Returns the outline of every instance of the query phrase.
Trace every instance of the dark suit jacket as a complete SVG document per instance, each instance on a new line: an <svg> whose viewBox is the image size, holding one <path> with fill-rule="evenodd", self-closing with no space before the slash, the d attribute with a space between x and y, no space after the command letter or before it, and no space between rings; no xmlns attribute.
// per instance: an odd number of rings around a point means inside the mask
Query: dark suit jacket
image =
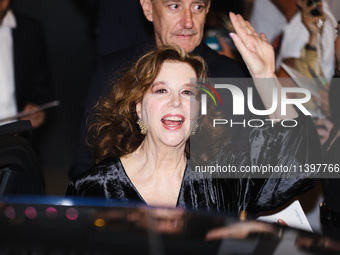
<svg viewBox="0 0 340 255"><path fill-rule="evenodd" d="M53 94L50 81L44 34L41 25L37 22L29 18L14 14L15 15L18 27L12 30L13 39L14 59L15 84L16 90L16 97L18 109L21 112L27 103L43 104L53 99Z"/></svg>
<svg viewBox="0 0 340 255"><path fill-rule="evenodd" d="M153 35L153 24L146 19L143 13L139 0L119 1L118 6L116 1L108 0L99 0L97 36L97 51L99 56L101 56L132 46L138 43L141 43L148 39L149 36Z"/></svg>
<svg viewBox="0 0 340 255"><path fill-rule="evenodd" d="M124 72L130 68L135 61L145 53L155 47L155 43L154 38L148 40L148 41L104 56L98 59L97 66L88 94L86 110L91 109L101 95L105 95L107 91L111 89L110 85L114 84L115 79L118 79ZM201 56L206 62L208 66L208 75L212 78L237 78L231 82L242 90L244 95L247 96L247 88L253 84L249 73L244 65L234 60L219 54L215 51L209 48L205 43L201 43L192 54ZM73 163L69 172L69 177L72 179L89 169L93 164L89 150L84 144L85 134L85 125L88 112L86 112L80 130L81 134L80 143ZM220 94L223 103L223 108L229 115L226 117L232 118L234 122L241 122L245 119L248 120L254 118L259 120L259 116L255 116L248 111L245 105L245 115L232 116L232 94L226 90L225 92ZM246 150L248 147L251 128L240 125L236 125L232 130L231 139L239 149ZM263 105L255 88L254 98L254 105L256 109L264 109ZM248 80L240 82L239 78L250 78Z"/></svg>

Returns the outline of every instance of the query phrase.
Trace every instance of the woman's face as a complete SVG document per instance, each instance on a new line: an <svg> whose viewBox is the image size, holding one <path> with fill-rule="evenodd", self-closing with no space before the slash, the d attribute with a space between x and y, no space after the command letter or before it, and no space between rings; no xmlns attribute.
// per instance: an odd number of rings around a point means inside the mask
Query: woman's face
<svg viewBox="0 0 340 255"><path fill-rule="evenodd" d="M174 147L184 145L191 133L191 129L195 124L198 113L198 102L195 101L196 87L190 83L190 78L196 78L196 73L190 65L180 62L167 62L166 60L163 64L159 73L154 82L144 96L142 102L137 103L136 108L138 117L143 119L146 125L148 131L146 139L150 139L154 142ZM190 110L190 106L196 108Z"/></svg>

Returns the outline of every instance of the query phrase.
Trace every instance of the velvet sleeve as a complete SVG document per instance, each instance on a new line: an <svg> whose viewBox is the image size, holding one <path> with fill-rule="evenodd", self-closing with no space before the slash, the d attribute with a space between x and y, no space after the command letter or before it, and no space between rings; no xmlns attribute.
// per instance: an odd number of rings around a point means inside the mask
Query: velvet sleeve
<svg viewBox="0 0 340 255"><path fill-rule="evenodd" d="M77 190L76 190L74 182L72 182L72 181L68 183L65 194L67 196L77 196Z"/></svg>
<svg viewBox="0 0 340 255"><path fill-rule="evenodd" d="M69 182L66 189L65 195L67 196L90 197L102 197L102 198L106 197L105 191L106 181L105 175L102 171L101 172L99 167L94 167L91 172L88 172L75 180Z"/></svg>
<svg viewBox="0 0 340 255"><path fill-rule="evenodd" d="M286 128L279 126L277 141L266 136L263 132L271 132L268 130L262 130L261 134L256 137L263 137L265 143L260 143L257 138L253 138L256 146L252 148L251 155L252 164L258 164L262 161L274 165L276 161L278 166L285 166L289 167L290 171L286 172L273 173L271 177L263 180L259 194L249 209L254 212L270 210L287 202L295 196L299 195L313 188L317 181L317 172L299 172L299 167L309 166L313 164L318 164L322 163L322 152L319 137L312 119L301 114L297 117L298 126L293 128ZM270 156L272 150L275 152ZM292 173L293 169L297 172Z"/></svg>
<svg viewBox="0 0 340 255"><path fill-rule="evenodd" d="M253 130L250 136L250 149L246 152L229 151L229 152L218 158L225 163L229 162L241 169L242 166L256 166L260 167L267 166L286 166L292 170L300 165L321 163L321 147L317 133L312 119L299 112L299 117L295 119L298 125L292 128L284 127L279 123L274 124L274 128L269 124ZM284 204L294 197L305 192L314 187L317 181L317 173L309 172L296 173L279 171L267 174L263 177L258 173L238 173L225 179L226 184L225 189L233 198L233 203L237 203L238 211L243 210L249 211L255 213L262 211L271 210Z"/></svg>

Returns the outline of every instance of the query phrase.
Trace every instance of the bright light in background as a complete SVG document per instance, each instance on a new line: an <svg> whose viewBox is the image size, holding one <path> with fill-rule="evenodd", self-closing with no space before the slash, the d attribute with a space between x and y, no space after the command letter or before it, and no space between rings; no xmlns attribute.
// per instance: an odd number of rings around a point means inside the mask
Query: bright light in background
<svg viewBox="0 0 340 255"><path fill-rule="evenodd" d="M58 214L57 210L53 207L49 207L45 210L45 214L47 218L52 219L56 219L58 215Z"/></svg>
<svg viewBox="0 0 340 255"><path fill-rule="evenodd" d="M25 214L27 218L31 219L35 219L37 216L37 212L35 208L33 207L27 207L25 210Z"/></svg>
<svg viewBox="0 0 340 255"><path fill-rule="evenodd" d="M67 199L63 199L60 204L60 205L67 206L73 206L73 204L72 200Z"/></svg>
<svg viewBox="0 0 340 255"><path fill-rule="evenodd" d="M106 223L104 219L100 218L99 218L95 220L94 225L97 227L101 227L105 226Z"/></svg>
<svg viewBox="0 0 340 255"><path fill-rule="evenodd" d="M70 220L75 220L77 219L79 215L77 210L74 208L71 208L67 209L66 213L66 217Z"/></svg>
<svg viewBox="0 0 340 255"><path fill-rule="evenodd" d="M14 219L16 217L16 213L13 207L11 206L7 206L4 210L4 214L5 214L7 218L12 219Z"/></svg>

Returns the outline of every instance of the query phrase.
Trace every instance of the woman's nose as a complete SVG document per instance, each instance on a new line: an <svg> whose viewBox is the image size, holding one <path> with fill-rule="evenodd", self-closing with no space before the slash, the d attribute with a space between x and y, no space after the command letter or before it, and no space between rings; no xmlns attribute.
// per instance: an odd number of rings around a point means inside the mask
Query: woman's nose
<svg viewBox="0 0 340 255"><path fill-rule="evenodd" d="M175 94L173 94L172 96L171 94L169 105L175 107L179 107L181 104L181 99L179 95Z"/></svg>

